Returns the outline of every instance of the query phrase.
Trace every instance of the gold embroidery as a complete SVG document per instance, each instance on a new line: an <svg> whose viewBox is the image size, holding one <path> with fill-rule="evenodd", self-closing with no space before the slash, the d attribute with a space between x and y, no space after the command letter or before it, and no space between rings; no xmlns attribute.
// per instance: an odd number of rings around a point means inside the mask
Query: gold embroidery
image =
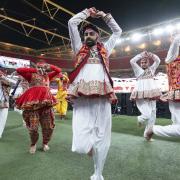
<svg viewBox="0 0 180 180"><path fill-rule="evenodd" d="M155 89L153 90L139 91L134 91L131 93L130 100L141 99L150 99L159 98L161 95L161 93L159 89Z"/></svg>
<svg viewBox="0 0 180 180"><path fill-rule="evenodd" d="M37 101L33 101L24 103L20 106L16 105L16 106L18 109L29 110L35 110L39 109L43 107L51 107L57 104L57 102L52 102L52 100L45 100L41 101L35 100Z"/></svg>
<svg viewBox="0 0 180 180"><path fill-rule="evenodd" d="M100 59L94 58L89 58L87 62L87 64L100 64Z"/></svg>
<svg viewBox="0 0 180 180"><path fill-rule="evenodd" d="M112 93L113 93L113 88L112 88L110 83L106 83L102 82L95 80L97 81L84 82L86 81L82 80L78 83L74 83L70 85L68 90L68 94L73 96L78 97L82 95L88 96L95 95L106 95Z"/></svg>
<svg viewBox="0 0 180 180"><path fill-rule="evenodd" d="M48 88L49 84L49 80L48 75L44 76L46 75L40 75L36 73L33 73L32 75L31 84L30 82L30 87L39 86L47 86Z"/></svg>
<svg viewBox="0 0 180 180"><path fill-rule="evenodd" d="M152 78L153 80L154 75L153 77L152 73L150 69L146 69L144 72L138 79L151 79Z"/></svg>

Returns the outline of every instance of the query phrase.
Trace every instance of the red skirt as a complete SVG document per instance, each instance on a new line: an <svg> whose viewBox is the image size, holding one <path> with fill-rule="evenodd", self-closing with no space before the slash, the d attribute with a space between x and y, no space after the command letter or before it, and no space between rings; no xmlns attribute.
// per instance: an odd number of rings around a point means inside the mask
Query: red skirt
<svg viewBox="0 0 180 180"><path fill-rule="evenodd" d="M51 93L49 88L47 87L40 86L38 87L34 87L30 88L24 92L21 96L16 99L16 106L18 109L29 110L36 110L45 107L51 107L58 103L57 102L53 95Z"/></svg>

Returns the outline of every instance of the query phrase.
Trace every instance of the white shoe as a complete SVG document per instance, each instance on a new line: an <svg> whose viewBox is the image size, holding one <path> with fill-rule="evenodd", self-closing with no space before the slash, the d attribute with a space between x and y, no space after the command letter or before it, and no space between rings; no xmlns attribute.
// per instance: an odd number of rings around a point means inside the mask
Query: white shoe
<svg viewBox="0 0 180 180"><path fill-rule="evenodd" d="M26 127L26 123L27 122L23 121L23 127Z"/></svg>
<svg viewBox="0 0 180 180"><path fill-rule="evenodd" d="M95 174L93 174L90 178L90 180L95 180Z"/></svg>
<svg viewBox="0 0 180 180"><path fill-rule="evenodd" d="M148 142L154 142L155 140L151 138Z"/></svg>
<svg viewBox="0 0 180 180"><path fill-rule="evenodd" d="M94 174L90 177L90 180L104 180L103 176L101 175L102 176L98 176Z"/></svg>
<svg viewBox="0 0 180 180"><path fill-rule="evenodd" d="M36 145L32 146L31 145L29 152L31 154L35 154L36 150Z"/></svg>
<svg viewBox="0 0 180 180"><path fill-rule="evenodd" d="M43 147L43 151L45 152L51 149L50 148L47 144L44 144Z"/></svg>

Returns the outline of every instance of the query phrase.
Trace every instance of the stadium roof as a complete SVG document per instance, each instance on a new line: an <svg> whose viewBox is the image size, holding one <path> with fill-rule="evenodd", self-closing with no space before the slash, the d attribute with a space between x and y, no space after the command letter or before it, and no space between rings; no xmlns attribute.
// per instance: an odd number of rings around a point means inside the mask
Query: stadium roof
<svg viewBox="0 0 180 180"><path fill-rule="evenodd" d="M93 6L100 10L107 12L111 12L116 20L120 25L124 31L133 29L166 20L174 18L179 16L180 1L176 0L171 1L165 0L154 0L150 1L138 0L129 1L125 0L118 1L114 0L109 0L103 1L99 0L95 1L91 1L83 0L85 1L61 0L1 0L0 3L0 41L3 42L15 44L31 48L36 49L48 48L60 45L69 45L69 38L67 26L67 23L71 16L85 8L88 8ZM106 25L102 21L98 20L94 20L90 19L90 21L97 25L102 31L103 35L108 35L110 32Z"/></svg>

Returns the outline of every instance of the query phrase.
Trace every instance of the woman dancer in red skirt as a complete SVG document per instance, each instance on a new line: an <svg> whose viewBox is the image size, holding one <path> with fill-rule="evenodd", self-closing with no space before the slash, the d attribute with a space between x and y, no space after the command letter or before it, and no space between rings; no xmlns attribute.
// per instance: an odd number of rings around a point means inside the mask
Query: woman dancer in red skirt
<svg viewBox="0 0 180 180"><path fill-rule="evenodd" d="M53 65L51 65L44 63L38 63L35 68L18 68L17 71L20 75L24 77L29 83L30 88L25 91L20 97L16 99L16 107L23 110L23 118L26 123L27 128L28 128L31 140L31 144L29 152L33 155L36 151L36 144L38 140L39 135L38 132L38 128L39 124L41 125L43 138L43 151L45 151L49 150L48 142L50 141L53 131L55 125L54 124L54 119L53 106L56 104L56 100L53 96L50 91L49 84L52 78L61 73L61 69Z"/></svg>

